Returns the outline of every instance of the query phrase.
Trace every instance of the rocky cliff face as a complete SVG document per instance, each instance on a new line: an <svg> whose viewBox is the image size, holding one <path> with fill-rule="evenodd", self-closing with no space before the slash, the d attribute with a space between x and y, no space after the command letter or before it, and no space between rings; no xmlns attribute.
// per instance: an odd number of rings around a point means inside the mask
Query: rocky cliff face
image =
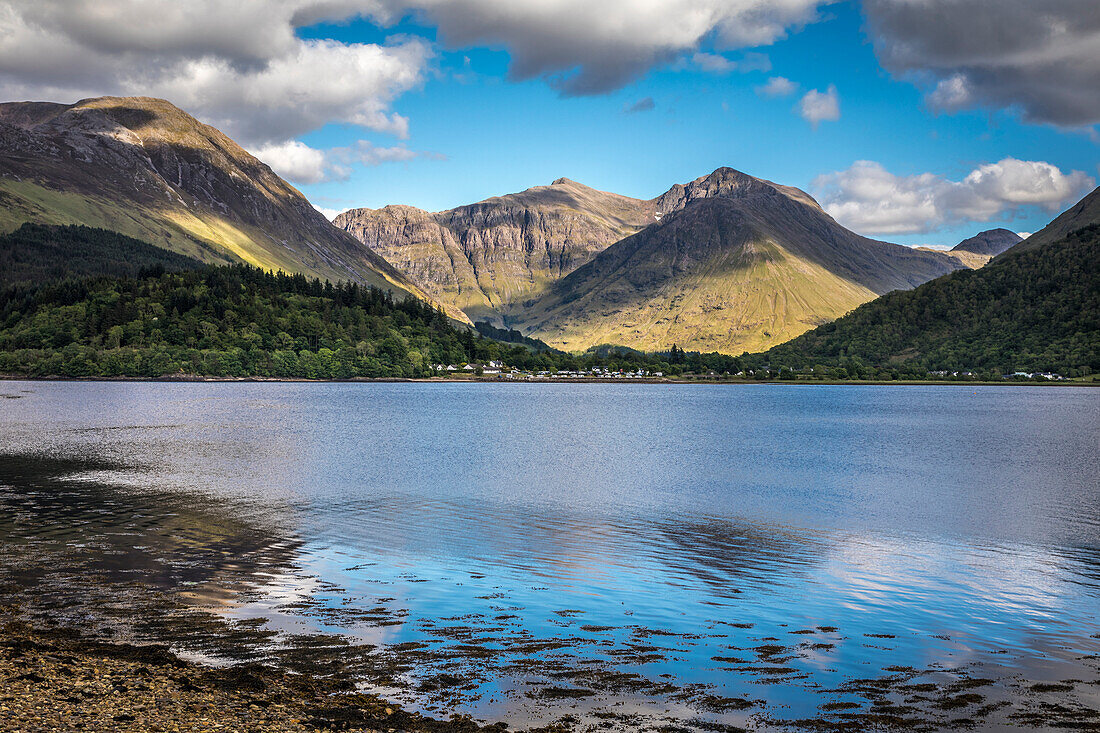
<svg viewBox="0 0 1100 733"><path fill-rule="evenodd" d="M981 255L995 256L1024 240L1017 234L1002 227L990 230L984 231L957 244L951 251L956 252L970 252Z"/></svg>
<svg viewBox="0 0 1100 733"><path fill-rule="evenodd" d="M466 311L472 318L500 321L501 317L520 308L522 302L543 292L548 284L576 269L611 244L655 221L653 203L602 192L563 178L552 184L433 214L407 206L388 206L381 209L353 209L338 216L334 222L429 291Z"/></svg>
<svg viewBox="0 0 1100 733"><path fill-rule="evenodd" d="M0 104L0 229L11 230L26 221L55 224L83 224L110 229L207 262L245 261L254 265L332 279L349 279L427 298L423 291L384 260L345 232L332 226L301 194L221 132L199 122L163 99L102 97L67 105L34 102ZM465 316L454 309L452 314L465 321Z"/></svg>

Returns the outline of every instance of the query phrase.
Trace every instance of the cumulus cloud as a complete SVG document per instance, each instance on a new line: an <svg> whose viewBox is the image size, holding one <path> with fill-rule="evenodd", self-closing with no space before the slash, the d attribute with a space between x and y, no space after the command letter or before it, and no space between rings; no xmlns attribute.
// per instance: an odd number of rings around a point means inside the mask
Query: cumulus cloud
<svg viewBox="0 0 1100 733"><path fill-rule="evenodd" d="M300 141L289 141L284 143L268 144L249 150L252 154L265 163L280 177L295 183L310 184L322 182L330 177L331 171L324 151L310 147Z"/></svg>
<svg viewBox="0 0 1100 733"><path fill-rule="evenodd" d="M802 97L798 107L801 116L815 127L822 121L836 121L840 119L839 99L835 85L830 85L826 91L810 90Z"/></svg>
<svg viewBox="0 0 1100 733"><path fill-rule="evenodd" d="M632 104L628 103L624 105L623 112L627 114L630 114L655 110L655 102L652 97L646 97L641 99L640 99Z"/></svg>
<svg viewBox="0 0 1100 733"><path fill-rule="evenodd" d="M949 112L977 106L1018 109L1028 121L1070 126L1089 125L1100 122L1100 17L1100 2L1091 0L864 0L863 5L876 52L886 69L911 79L925 88L930 106Z"/></svg>
<svg viewBox="0 0 1100 733"><path fill-rule="evenodd" d="M796 91L798 87L796 83L784 77L771 77L766 84L756 87L756 90L759 95L767 97L781 97L788 96Z"/></svg>
<svg viewBox="0 0 1100 733"><path fill-rule="evenodd" d="M445 160L445 156L432 152L410 150L404 144L388 147L382 147L361 139L353 146L332 148L325 150L313 148L299 141L291 141L275 144L269 144L254 148L250 151L279 175L289 181L300 184L312 184L335 180L345 180L350 176L352 164L372 166L393 162L406 162L421 158Z"/></svg>
<svg viewBox="0 0 1100 733"><path fill-rule="evenodd" d="M305 0L273 3L262 0L190 0L184 4L173 0L0 0L0 92L4 97L67 101L106 94L163 96L249 145L277 144L334 120L401 136L407 135L408 120L390 111L394 99L421 83L434 51L423 39L403 38L387 44L349 44L325 40L306 40L295 37L294 12Z"/></svg>
<svg viewBox="0 0 1100 733"><path fill-rule="evenodd" d="M846 170L819 176L812 184L826 210L841 223L858 232L874 235L928 233L950 224L1012 219L1028 207L1038 206L1053 214L1082 196L1095 185L1094 179L1080 171L1064 172L1049 162L1006 159L974 168L962 180L954 181L932 173L903 176L894 175L876 161L858 161Z"/></svg>

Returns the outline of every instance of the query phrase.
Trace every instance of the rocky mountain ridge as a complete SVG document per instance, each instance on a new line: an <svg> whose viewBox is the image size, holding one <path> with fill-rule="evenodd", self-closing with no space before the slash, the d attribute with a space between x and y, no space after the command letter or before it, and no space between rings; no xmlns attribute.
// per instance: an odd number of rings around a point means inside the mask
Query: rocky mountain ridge
<svg viewBox="0 0 1100 733"><path fill-rule="evenodd" d="M334 222L439 298L465 310L474 319L498 320L519 302L539 294L547 285L574 270L606 247L656 221L654 203L599 191L562 177L550 185L537 187L440 212L429 212L407 206L393 205L377 209L353 209L337 216Z"/></svg>

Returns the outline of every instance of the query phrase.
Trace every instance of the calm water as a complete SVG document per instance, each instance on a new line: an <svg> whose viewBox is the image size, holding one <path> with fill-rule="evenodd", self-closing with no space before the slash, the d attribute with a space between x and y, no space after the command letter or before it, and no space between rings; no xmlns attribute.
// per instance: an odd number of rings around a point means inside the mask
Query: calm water
<svg viewBox="0 0 1100 733"><path fill-rule="evenodd" d="M559 385L4 383L0 389L0 532L5 590L31 613L140 638L167 639L178 649L219 661L260 657L299 669L350 675L434 715L457 711L518 724L576 719L631 727L657 719L770 727L815 716L853 714L891 705L942 725L967 714L988 728L1057 704L1082 721L1100 709L1100 390L1070 388ZM976 701L943 702L963 690L977 690ZM194 621L199 611L219 620L208 627ZM940 686L922 699L922 682Z"/></svg>

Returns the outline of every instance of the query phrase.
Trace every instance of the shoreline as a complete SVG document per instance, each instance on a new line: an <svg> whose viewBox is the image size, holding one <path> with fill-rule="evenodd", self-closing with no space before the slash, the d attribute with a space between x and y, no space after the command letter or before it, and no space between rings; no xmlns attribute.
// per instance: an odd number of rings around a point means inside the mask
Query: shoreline
<svg viewBox="0 0 1100 733"><path fill-rule="evenodd" d="M463 733L498 732L508 729L503 722L484 726L465 716L455 715L449 720L438 720L404 710L400 705L336 679L289 673L263 664L216 667L183 660L162 644L139 645L83 636L71 630L35 628L18 619L12 608L0 608L0 732L40 730L145 731L223 730L274 733L302 733L327 730L356 731L398 730L413 733Z"/></svg>
<svg viewBox="0 0 1100 733"><path fill-rule="evenodd" d="M657 378L637 379L587 378L569 378L553 379L547 378L513 379L474 377L455 379L439 378L371 377L358 377L338 379L316 379L296 377L273 377L257 376L235 377L214 377L198 375L166 375L155 377L121 376L115 377L92 376L88 377L46 376L31 376L0 373L0 382L24 381L29 382L148 382L171 383L285 383L346 384L399 383L446 384L605 384L755 386L764 385L831 386L948 386L1043 387L1100 387L1100 380L1084 381L1071 380L1034 382L1030 381L872 380L794 380L694 379Z"/></svg>

